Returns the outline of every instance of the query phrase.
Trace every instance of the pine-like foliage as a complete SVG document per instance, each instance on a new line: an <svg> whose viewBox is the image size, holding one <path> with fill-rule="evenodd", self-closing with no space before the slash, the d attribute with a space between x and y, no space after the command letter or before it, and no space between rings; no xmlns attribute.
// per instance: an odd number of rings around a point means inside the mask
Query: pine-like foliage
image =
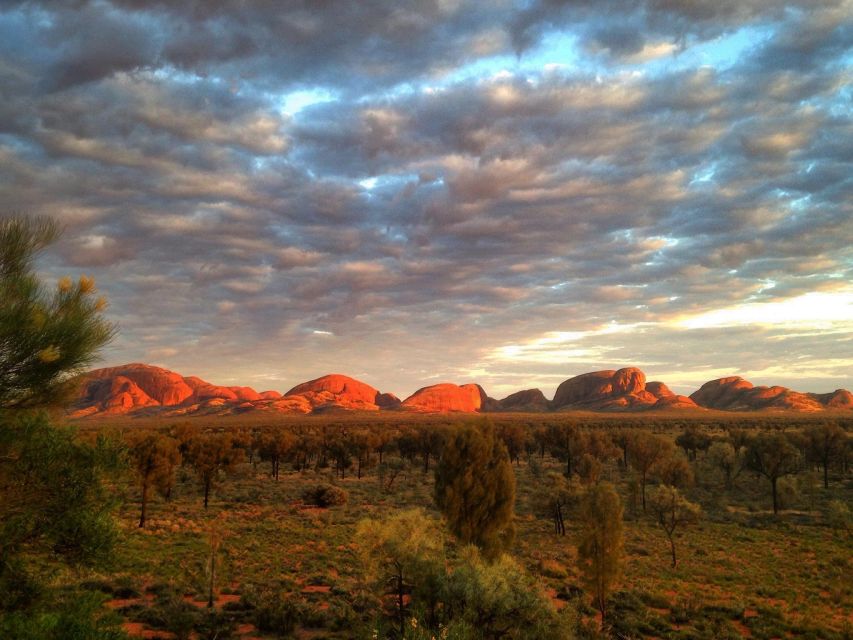
<svg viewBox="0 0 853 640"><path fill-rule="evenodd" d="M607 596L620 576L622 568L623 534L622 507L620 498L613 486L605 481L590 488L582 500L579 512L580 534L578 544L579 563L585 587L592 593L595 605L605 618Z"/></svg>
<svg viewBox="0 0 853 640"><path fill-rule="evenodd" d="M475 427L470 425L459 427L448 436L435 472L435 501L445 516L451 531L461 542L478 546L486 558L493 559L510 546L514 538L513 518L515 495L515 477L506 448L490 423Z"/></svg>
<svg viewBox="0 0 853 640"><path fill-rule="evenodd" d="M56 240L60 231L55 222L48 218L0 217L0 409L55 406L66 401L73 389L71 383L75 375L85 370L95 358L98 350L112 338L115 328L101 317L106 302L95 295L94 280L84 276L76 282L64 277L53 289L45 288L34 272L33 262L39 251Z"/></svg>

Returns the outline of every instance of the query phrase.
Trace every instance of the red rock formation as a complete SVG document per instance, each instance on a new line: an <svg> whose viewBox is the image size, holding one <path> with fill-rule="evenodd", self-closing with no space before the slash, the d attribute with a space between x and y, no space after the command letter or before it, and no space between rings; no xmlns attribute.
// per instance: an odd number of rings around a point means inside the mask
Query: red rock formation
<svg viewBox="0 0 853 640"><path fill-rule="evenodd" d="M624 408L639 405L650 405L657 401L656 397L645 391L645 375L641 370L631 367L616 371L610 370L587 373L569 379L560 384L551 403L552 408L576 407L581 408Z"/></svg>
<svg viewBox="0 0 853 640"><path fill-rule="evenodd" d="M548 401L540 389L530 389L514 393L499 401L499 411L512 411L535 412L548 410L549 406Z"/></svg>
<svg viewBox="0 0 853 640"><path fill-rule="evenodd" d="M331 405L339 406L346 409L369 410L378 410L377 400L381 394L378 390L367 384L346 376L338 374L331 374L298 385L286 393L284 397L302 396L315 408Z"/></svg>
<svg viewBox="0 0 853 640"><path fill-rule="evenodd" d="M101 412L121 406L126 410L147 406L166 405L177 405L193 395L194 391L181 376L173 372L157 367L135 363L123 366L101 369L86 374L83 384L80 408L96 405Z"/></svg>
<svg viewBox="0 0 853 640"><path fill-rule="evenodd" d="M475 384L467 384L459 386L451 383L442 383L420 389L403 401L402 408L412 410L426 412L475 412L480 410L486 398L485 394L480 386Z"/></svg>
<svg viewBox="0 0 853 640"><path fill-rule="evenodd" d="M846 390L839 390L831 394L810 394L797 392L781 386L754 386L748 381L738 376L732 376L708 382L690 396L698 405L709 408L723 410L746 411L767 409L776 410L790 410L811 412L824 410L832 402L839 403L833 406L844 406Z"/></svg>
<svg viewBox="0 0 853 640"><path fill-rule="evenodd" d="M248 387L224 387L211 384L197 377L185 377L165 369L148 365L134 363L122 366L100 369L88 373L83 376L81 395L72 412L72 417L101 414L120 414L138 412L144 409L162 409L173 415L179 415L209 412L241 402L262 400L261 396Z"/></svg>
<svg viewBox="0 0 853 640"><path fill-rule="evenodd" d="M669 389L663 382L654 381L646 383L645 390L655 396L657 399L652 408L655 409L693 409L699 407L696 403L688 397L676 394Z"/></svg>
<svg viewBox="0 0 853 640"><path fill-rule="evenodd" d="M836 391L824 394L807 394L826 407L832 409L853 409L853 393L845 389L837 389Z"/></svg>
<svg viewBox="0 0 853 640"><path fill-rule="evenodd" d="M401 405L401 401L394 393L380 393L376 399L376 404L382 409L396 409Z"/></svg>

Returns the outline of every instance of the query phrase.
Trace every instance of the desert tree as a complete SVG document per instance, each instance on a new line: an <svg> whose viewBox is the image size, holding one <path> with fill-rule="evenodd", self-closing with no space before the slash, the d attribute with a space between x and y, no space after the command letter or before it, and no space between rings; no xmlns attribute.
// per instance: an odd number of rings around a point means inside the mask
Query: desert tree
<svg viewBox="0 0 853 640"><path fill-rule="evenodd" d="M672 567L676 568L677 562L675 539L675 531L697 522L701 514L701 507L697 504L689 501L679 492L678 488L666 484L655 488L651 493L649 501L651 512L657 523L665 533L670 545Z"/></svg>
<svg viewBox="0 0 853 640"><path fill-rule="evenodd" d="M696 460L697 451L707 451L711 443L710 437L701 431L699 427L695 425L689 425L675 438L675 444L683 449L685 454L689 460Z"/></svg>
<svg viewBox="0 0 853 640"><path fill-rule="evenodd" d="M180 462L179 444L177 440L153 431L132 432L128 437L128 452L132 466L141 490L141 503L139 525L140 529L146 525L147 509L151 488L164 488L164 492L170 487L175 468Z"/></svg>
<svg viewBox="0 0 853 640"><path fill-rule="evenodd" d="M646 512L646 482L651 471L654 466L671 455L673 446L669 439L641 430L632 432L628 452L628 458L630 463L639 474L643 511Z"/></svg>
<svg viewBox="0 0 853 640"><path fill-rule="evenodd" d="M766 478L771 484L774 515L779 512L778 483L779 478L799 472L801 462L799 453L783 433L775 432L761 432L750 440L746 450L745 461L746 468Z"/></svg>
<svg viewBox="0 0 853 640"><path fill-rule="evenodd" d="M578 517L580 528L578 542L579 565L585 587L592 593L594 604L601 613L603 624L606 618L606 604L608 595L621 575L623 558L623 528L621 499L611 483L601 482L591 487L581 499Z"/></svg>
<svg viewBox="0 0 853 640"><path fill-rule="evenodd" d="M556 423L548 426L546 433L549 451L557 459L565 463L565 474L570 480L584 452L584 435L575 425L566 423Z"/></svg>
<svg viewBox="0 0 853 640"><path fill-rule="evenodd" d="M447 520L449 528L462 543L478 545L486 558L493 559L511 544L514 537L513 519L516 483L514 473L505 447L490 422L476 426L463 424L452 431L444 445L442 453L435 470L435 501Z"/></svg>
<svg viewBox="0 0 853 640"><path fill-rule="evenodd" d="M729 442L725 441L716 441L708 448L707 458L710 464L720 470L723 474L725 488L728 490L732 488L733 481L736 479L743 467L744 462L743 449L739 451Z"/></svg>
<svg viewBox="0 0 853 640"><path fill-rule="evenodd" d="M578 493L568 481L563 474L553 472L548 474L541 486L541 492L539 492L539 504L553 522L555 534L564 536L566 532L565 519L571 506L577 502Z"/></svg>
<svg viewBox="0 0 853 640"><path fill-rule="evenodd" d="M92 278L63 278L55 285L43 285L33 265L38 254L60 236L59 226L48 218L0 217L0 636L13 638L23 631L27 638L58 637L73 623L75 629L93 640L118 637L118 632L99 621L99 601L85 597L60 597L36 576L57 560L70 564L92 564L108 555L116 536L112 515L114 504L106 487L106 479L118 469L120 457L117 443L99 435L92 445L76 438L72 429L53 427L43 410L67 404L76 389L76 377L97 359L99 350L114 336L114 327L103 318L104 300L97 297Z"/></svg>
<svg viewBox="0 0 853 640"><path fill-rule="evenodd" d="M356 538L359 542L359 552L368 582L379 587L382 595L393 595L394 611L400 638L405 638L408 606L407 596L418 595L419 586L444 570L444 543L440 533L439 524L419 509L397 512L383 520L366 519L359 522L356 531Z"/></svg>
<svg viewBox="0 0 853 640"><path fill-rule="evenodd" d="M583 485L588 486L599 481L602 471L603 466L601 461L596 457L590 453L584 453L577 466L578 475Z"/></svg>
<svg viewBox="0 0 853 640"><path fill-rule="evenodd" d="M847 447L847 433L837 423L826 422L810 426L803 433L806 444L806 450L808 458L822 467L824 488L829 488L829 468L835 461L840 460Z"/></svg>
<svg viewBox="0 0 853 640"><path fill-rule="evenodd" d="M447 437L445 428L437 425L426 425L418 428L414 433L417 449L423 461L423 469L424 473L428 473L431 459L436 459L440 456Z"/></svg>
<svg viewBox="0 0 853 640"><path fill-rule="evenodd" d="M612 435L612 440L614 444L621 452L621 458L619 463L622 469L627 470L629 462L629 452L632 439L632 430L625 428L621 428L614 431Z"/></svg>
<svg viewBox="0 0 853 640"><path fill-rule="evenodd" d="M511 460L515 460L516 464L520 465L520 455L525 450L527 442L529 438L528 433L524 426L514 422L501 424L498 428L498 433L506 448L509 456Z"/></svg>
<svg viewBox="0 0 853 640"><path fill-rule="evenodd" d="M210 492L219 480L221 475L232 472L243 459L243 451L235 446L231 435L226 433L203 433L193 438L189 444L188 458L198 477L203 491L204 499L204 508L208 507Z"/></svg>
<svg viewBox="0 0 853 640"><path fill-rule="evenodd" d="M552 603L544 591L540 581L530 575L511 555L505 554L492 561L484 561L476 547L468 547L462 550L460 562L445 578L443 609L447 614L449 630L464 629L468 632L449 636L490 640L507 640L533 638L540 640L567 640L572 637L564 621L560 620Z"/></svg>
<svg viewBox="0 0 853 640"><path fill-rule="evenodd" d="M357 478L361 479L364 469L371 467L371 454L375 449L378 438L377 433L371 429L361 428L353 431L350 435L351 448L356 457L357 469Z"/></svg>
<svg viewBox="0 0 853 640"><path fill-rule="evenodd" d="M693 486L695 478L693 470L687 459L680 454L673 453L665 457L657 462L652 469L654 476L663 484L683 489Z"/></svg>
<svg viewBox="0 0 853 640"><path fill-rule="evenodd" d="M276 480L279 479L281 462L285 457L294 447L296 443L296 437L288 430L280 426L276 426L265 430L259 435L258 449L261 460L266 461L270 463L270 476Z"/></svg>

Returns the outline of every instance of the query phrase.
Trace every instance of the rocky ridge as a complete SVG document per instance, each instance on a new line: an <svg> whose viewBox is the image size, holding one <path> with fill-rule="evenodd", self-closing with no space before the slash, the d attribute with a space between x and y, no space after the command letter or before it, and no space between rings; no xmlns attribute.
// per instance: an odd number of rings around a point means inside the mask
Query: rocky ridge
<svg viewBox="0 0 853 640"><path fill-rule="evenodd" d="M585 410L595 411L698 410L752 411L761 410L794 411L853 410L853 394L843 388L826 394L803 393L779 386L757 386L738 376L717 379L706 383L689 397L673 393L662 381L647 382L644 372L635 367L586 373L567 379L560 385L550 402L538 388L519 391L499 400L489 397L480 385L472 383L459 385L447 382L424 387L402 401L392 393L384 393L361 381L341 374L331 374L296 385L283 395L276 391L258 392L247 386L217 386L194 376L187 377L159 367L135 363L95 370L82 376L78 399L70 413L72 418L119 415L164 415L168 416L223 415L256 411L276 413L314 414L332 411L385 411L394 410L425 413L526 412Z"/></svg>

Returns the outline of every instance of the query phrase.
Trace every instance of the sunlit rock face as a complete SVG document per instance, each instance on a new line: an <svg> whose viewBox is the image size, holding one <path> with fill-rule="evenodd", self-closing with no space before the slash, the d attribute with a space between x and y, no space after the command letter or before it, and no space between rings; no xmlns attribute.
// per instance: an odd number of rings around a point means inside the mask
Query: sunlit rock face
<svg viewBox="0 0 853 640"><path fill-rule="evenodd" d="M659 399L645 390L645 374L639 369L630 367L615 371L609 370L586 373L569 379L560 384L551 403L551 407L555 409L569 408L604 409L630 408L640 406L651 406Z"/></svg>
<svg viewBox="0 0 853 640"><path fill-rule="evenodd" d="M652 408L657 409L694 409L698 407L695 402L687 396L675 394L663 382L655 381L646 383L645 390L657 398L657 400Z"/></svg>
<svg viewBox="0 0 853 640"><path fill-rule="evenodd" d="M781 386L757 387L740 377L734 376L708 382L689 397L676 394L660 381L647 382L644 372L635 367L587 373L566 380L558 388L553 401L549 402L539 389L530 389L514 393L499 401L489 397L480 385L443 383L422 388L403 401L391 393L383 393L368 384L344 375L332 374L299 384L283 395L276 391L257 392L248 386L217 386L194 376L186 377L159 367L135 363L116 367L99 369L81 376L80 393L70 412L71 418L124 415L203 416L255 412L313 414L346 411L406 410L428 413L473 412L539 412L552 410L628 411L713 409L730 411L783 410L794 411L853 410L853 394L843 388L824 394L800 393Z"/></svg>
<svg viewBox="0 0 853 640"><path fill-rule="evenodd" d="M505 411L535 412L548 410L549 406L549 402L540 389L530 389L517 392L510 395L498 402L498 410Z"/></svg>
<svg viewBox="0 0 853 640"><path fill-rule="evenodd" d="M382 394L378 390L367 384L352 378L338 374L331 374L297 385L285 394L285 398L296 396L302 396L310 403L313 409L335 407L357 410L376 410L380 408L377 402Z"/></svg>
<svg viewBox="0 0 853 640"><path fill-rule="evenodd" d="M829 408L845 408L845 402L850 402L849 393L845 390L838 390L830 394L811 394L797 392L782 386L757 386L738 376L731 376L707 382L698 390L691 395L691 399L701 406L714 409L737 411L747 411L767 409L775 410L820 411Z"/></svg>
<svg viewBox="0 0 853 640"><path fill-rule="evenodd" d="M404 409L426 412L476 412L480 410L487 398L481 387L475 384L458 385L450 383L443 383L422 388L404 400L401 406Z"/></svg>

